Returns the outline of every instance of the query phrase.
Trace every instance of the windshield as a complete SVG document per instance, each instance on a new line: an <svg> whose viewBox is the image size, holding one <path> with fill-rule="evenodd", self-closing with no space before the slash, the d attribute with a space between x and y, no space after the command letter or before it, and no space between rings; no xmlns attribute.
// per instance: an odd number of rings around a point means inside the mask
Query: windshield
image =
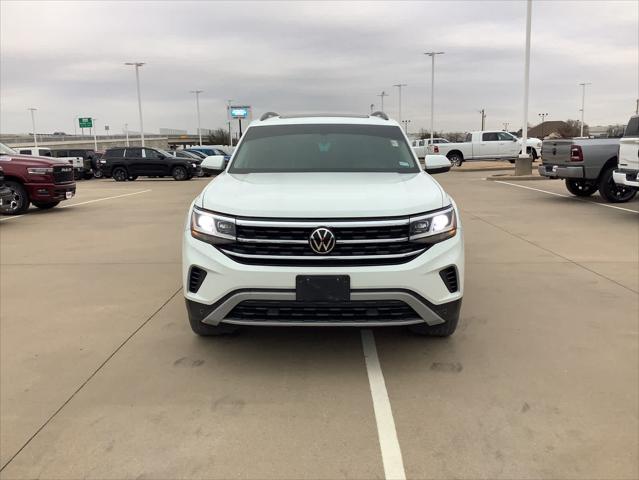
<svg viewBox="0 0 639 480"><path fill-rule="evenodd" d="M302 172L383 172L414 173L419 171L410 148L398 126L331 124L310 124L308 125L285 125L256 127L248 129L229 169L229 173Z"/></svg>
<svg viewBox="0 0 639 480"><path fill-rule="evenodd" d="M5 145L1 143L0 144L0 154L5 155L16 155L17 153L16 151Z"/></svg>

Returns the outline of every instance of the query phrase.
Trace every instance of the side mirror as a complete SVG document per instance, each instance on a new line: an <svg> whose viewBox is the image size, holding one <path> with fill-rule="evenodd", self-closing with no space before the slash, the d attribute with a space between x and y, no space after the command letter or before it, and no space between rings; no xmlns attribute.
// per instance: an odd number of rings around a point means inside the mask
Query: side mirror
<svg viewBox="0 0 639 480"><path fill-rule="evenodd" d="M224 155L214 155L212 156L208 156L202 160L202 162L200 165L204 173L213 174L217 174L224 170L225 166Z"/></svg>
<svg viewBox="0 0 639 480"><path fill-rule="evenodd" d="M446 156L442 155L425 155L425 171L431 175L435 174L448 172L451 168L451 163Z"/></svg>

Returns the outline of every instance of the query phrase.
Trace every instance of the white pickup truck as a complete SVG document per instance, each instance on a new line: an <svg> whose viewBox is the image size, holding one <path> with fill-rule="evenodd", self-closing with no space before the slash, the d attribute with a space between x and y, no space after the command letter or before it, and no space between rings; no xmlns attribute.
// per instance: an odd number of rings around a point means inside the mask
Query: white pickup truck
<svg viewBox="0 0 639 480"><path fill-rule="evenodd" d="M83 157L79 156L80 157L56 157L58 160L69 163L73 166L75 179L81 178L85 169ZM54 157L53 153L50 148L42 147L23 147L17 149L19 154L24 155L47 157Z"/></svg>
<svg viewBox="0 0 639 480"><path fill-rule="evenodd" d="M435 144L429 147L429 153L445 155L451 162L455 166L461 166L463 162L467 160L484 159L507 159L514 163L521 151L521 140L508 132L502 131L474 131L467 134L465 142ZM534 138L530 138L527 142L527 150L534 160L538 158L541 151L541 140Z"/></svg>
<svg viewBox="0 0 639 480"><path fill-rule="evenodd" d="M613 176L614 182L618 185L623 185L631 188L635 190L639 190L639 115L635 115L630 118L623 137L620 139L618 157L618 169L614 171Z"/></svg>

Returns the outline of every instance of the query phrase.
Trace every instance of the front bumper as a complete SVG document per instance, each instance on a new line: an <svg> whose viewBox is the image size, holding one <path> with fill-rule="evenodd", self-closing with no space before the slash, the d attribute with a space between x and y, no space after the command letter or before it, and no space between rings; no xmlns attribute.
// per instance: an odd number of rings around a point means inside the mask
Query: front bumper
<svg viewBox="0 0 639 480"><path fill-rule="evenodd" d="M459 224L455 237L435 245L414 259L406 263L394 265L335 267L289 267L240 264L225 255L213 246L192 237L189 229L185 227L183 239L183 276L184 293L190 317L211 325L230 324L279 326L368 326L403 325L425 323L432 325L444 323L458 316L463 295L464 263L463 227ZM412 308L416 315L399 321L389 318L377 318L365 321L346 321L342 318L307 321L302 318L294 322L270 321L267 317L249 321L228 316L236 306L246 300L258 300L290 302L295 300L296 275L348 275L350 279L350 296L352 301L400 301ZM450 293L440 274L441 271L452 266L456 267L458 287L456 291ZM189 291L189 275L193 265L206 272L204 279L195 293Z"/></svg>
<svg viewBox="0 0 639 480"><path fill-rule="evenodd" d="M28 190L31 201L40 202L62 201L71 198L75 196L76 188L75 183L69 184L57 184L35 183L29 183L24 185ZM68 196L68 192L70 192L70 196Z"/></svg>
<svg viewBox="0 0 639 480"><path fill-rule="evenodd" d="M538 167L538 171L540 175L550 178L560 178L564 179L566 178L573 179L571 178L581 179L585 178L584 168L581 166L563 166L557 165L543 164Z"/></svg>
<svg viewBox="0 0 639 480"><path fill-rule="evenodd" d="M622 169L618 169L613 172L613 179L615 183L619 185L623 185L634 188L639 189L639 177L638 179L639 172L638 170Z"/></svg>

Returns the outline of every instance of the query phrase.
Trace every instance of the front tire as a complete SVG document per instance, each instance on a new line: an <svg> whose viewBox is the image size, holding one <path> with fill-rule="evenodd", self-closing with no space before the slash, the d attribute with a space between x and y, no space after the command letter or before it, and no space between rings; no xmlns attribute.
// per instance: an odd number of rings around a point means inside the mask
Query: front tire
<svg viewBox="0 0 639 480"><path fill-rule="evenodd" d="M451 153L446 156L454 167L461 167L463 163L463 157L461 154L454 152L456 153Z"/></svg>
<svg viewBox="0 0 639 480"><path fill-rule="evenodd" d="M566 179L565 184L568 191L572 194L576 196L583 197L589 197L597 191L598 187L596 183L589 182L582 180Z"/></svg>
<svg viewBox="0 0 639 480"><path fill-rule="evenodd" d="M112 174L112 178L117 182L123 182L127 180L129 176L125 168L121 167L118 167L113 170Z"/></svg>
<svg viewBox="0 0 639 480"><path fill-rule="evenodd" d="M412 333L423 336L442 337L447 337L452 335L455 331L458 325L459 318L458 316L441 324L430 326L425 323L407 326Z"/></svg>
<svg viewBox="0 0 639 480"><path fill-rule="evenodd" d="M619 185L614 182L613 177L613 168L608 168L602 175L599 184L599 192L602 197L609 202L614 203L622 203L627 202L635 197L637 191L624 185Z"/></svg>
<svg viewBox="0 0 639 480"><path fill-rule="evenodd" d="M5 186L11 190L13 197L9 204L2 206L1 213L5 215L17 215L25 213L28 209L30 204L28 193L22 184L14 181L5 181Z"/></svg>
<svg viewBox="0 0 639 480"><path fill-rule="evenodd" d="M175 166L172 171L172 175L175 181L183 181L188 179L188 174L187 169L181 166Z"/></svg>
<svg viewBox="0 0 639 480"><path fill-rule="evenodd" d="M94 178L98 179L103 178L104 175L103 174L101 170L95 170L94 173Z"/></svg>
<svg viewBox="0 0 639 480"><path fill-rule="evenodd" d="M239 330L239 327L231 325L226 325L224 324L216 326L210 325L203 323L196 319L189 318L189 321L192 331L199 336L216 336L231 335L235 333Z"/></svg>

